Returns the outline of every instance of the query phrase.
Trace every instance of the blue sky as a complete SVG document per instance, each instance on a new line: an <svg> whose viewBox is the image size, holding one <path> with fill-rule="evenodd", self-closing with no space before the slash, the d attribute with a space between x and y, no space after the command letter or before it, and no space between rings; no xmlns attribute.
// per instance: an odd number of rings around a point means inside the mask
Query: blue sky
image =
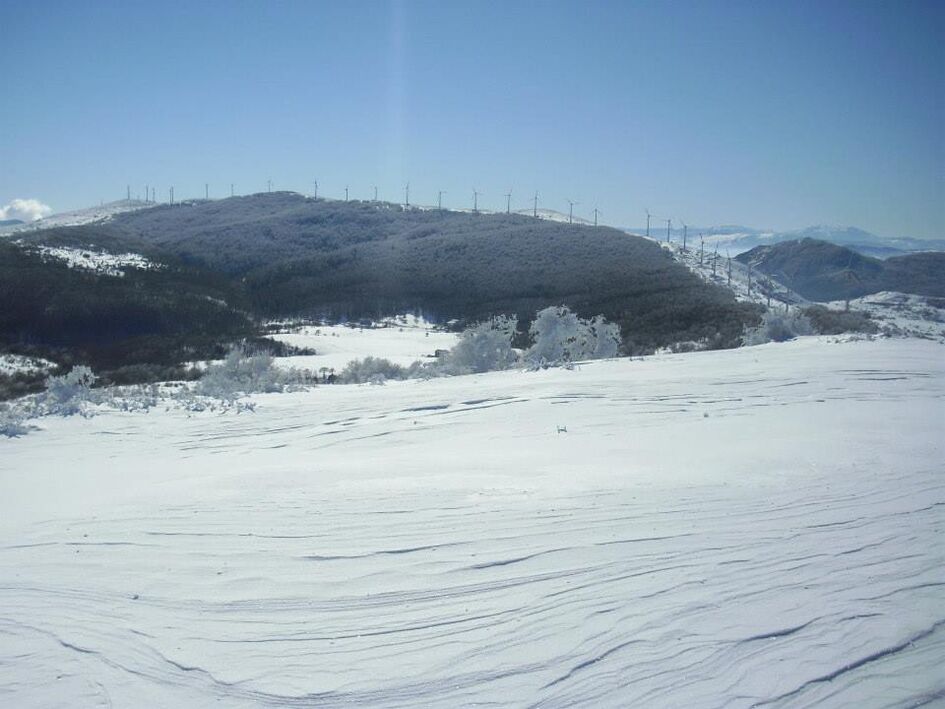
<svg viewBox="0 0 945 709"><path fill-rule="evenodd" d="M138 194L150 183L164 200L172 183L178 196L202 196L205 181L215 196L264 190L269 178L276 188L310 191L317 177L325 196L371 197L376 184L382 198L400 200L408 180L413 201L434 203L441 188L447 205L470 206L474 187L486 207L501 208L511 188L514 206L526 207L537 189L543 206L567 211L567 198L577 200L576 213L587 214L597 205L607 224L640 225L645 210L698 225L738 223L784 230L819 223L858 225L883 235L945 236L945 8L941 1L837 2L419 2L59 2L0 0L0 65L4 78L0 123L0 206L15 198L37 198L61 211L124 197L126 183Z"/></svg>

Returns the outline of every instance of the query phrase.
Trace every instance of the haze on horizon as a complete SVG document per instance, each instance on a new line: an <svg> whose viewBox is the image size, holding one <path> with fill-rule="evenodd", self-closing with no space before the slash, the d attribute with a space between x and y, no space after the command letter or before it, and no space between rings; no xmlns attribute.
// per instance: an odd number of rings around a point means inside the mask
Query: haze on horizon
<svg viewBox="0 0 945 709"><path fill-rule="evenodd" d="M575 215L587 216L598 206L607 225L642 225L645 211L699 225L737 223L786 231L819 223L854 225L884 236L945 237L945 51L945 5L935 1L723 2L625 3L529 2L464 5L421 1L326 3L73 3L40 1L0 4L0 64L6 80L0 130L0 206L33 199L62 211L122 198L129 183L134 195L153 185L162 201L173 184L177 197L217 196L264 191L270 178L274 188L310 192L317 177L320 196L361 198L401 199L408 180L412 202L433 204L440 189L447 207L471 207L473 188L481 191L480 207L500 210L510 189L513 208L528 208L537 189L541 206L567 212L568 199L576 200Z"/></svg>

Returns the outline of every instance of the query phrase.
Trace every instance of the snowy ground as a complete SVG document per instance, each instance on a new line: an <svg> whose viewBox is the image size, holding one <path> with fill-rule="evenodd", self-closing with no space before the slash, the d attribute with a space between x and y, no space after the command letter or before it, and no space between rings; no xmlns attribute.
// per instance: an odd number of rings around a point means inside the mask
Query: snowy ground
<svg viewBox="0 0 945 709"><path fill-rule="evenodd" d="M351 361L371 356L386 358L399 365L408 366L415 361L432 359L437 349L450 349L457 341L457 334L435 330L430 323L411 317L402 322L390 321L382 323L385 327L373 328L350 327L343 325L315 325L296 328L285 334L273 334L272 338L297 347L314 349L318 354L277 358L278 365L310 370L316 373L322 368L334 369L338 373Z"/></svg>
<svg viewBox="0 0 945 709"><path fill-rule="evenodd" d="M256 413L191 414L178 410L41 421L43 430L0 444L0 705L14 707L544 706L647 707L917 706L945 700L945 579L943 447L945 423L945 362L942 345L917 339L833 343L810 338L781 345L595 363L571 371L511 372L374 386L324 386L306 393L259 396Z"/></svg>
<svg viewBox="0 0 945 709"><path fill-rule="evenodd" d="M894 292L882 292L851 300L849 304L850 309L868 313L884 334L896 337L917 337L945 342L945 309L930 305L930 300L941 302L942 299L931 299L924 296ZM825 304L830 308L836 310L844 310L847 304L844 300Z"/></svg>

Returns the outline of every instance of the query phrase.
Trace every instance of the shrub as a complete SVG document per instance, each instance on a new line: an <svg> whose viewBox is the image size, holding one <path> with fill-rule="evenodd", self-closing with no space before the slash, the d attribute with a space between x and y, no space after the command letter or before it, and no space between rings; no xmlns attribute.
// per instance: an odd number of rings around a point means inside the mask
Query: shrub
<svg viewBox="0 0 945 709"><path fill-rule="evenodd" d="M526 351L525 358L532 366L544 366L567 363L582 360L613 357L617 355L620 339L619 328L599 315L589 321L581 319L566 306L552 306L538 312L529 330L533 338L533 345Z"/></svg>
<svg viewBox="0 0 945 709"><path fill-rule="evenodd" d="M476 373L508 369L517 362L518 356L512 346L517 327L517 318L500 315L466 329L460 336L459 340L438 365L446 375Z"/></svg>
<svg viewBox="0 0 945 709"><path fill-rule="evenodd" d="M407 370L403 367L384 358L369 357L359 360L355 360L349 363L340 374L339 378L342 383L350 383L357 384L368 383L381 384L389 379L398 380L407 378Z"/></svg>
<svg viewBox="0 0 945 709"><path fill-rule="evenodd" d="M40 398L40 406L44 414L60 415L67 416L83 413L84 403L94 403L94 399L91 388L97 378L88 366L76 366L69 373L59 376L52 376L46 379L46 391Z"/></svg>
<svg viewBox="0 0 945 709"><path fill-rule="evenodd" d="M806 315L796 312L786 313L777 313L769 309L762 316L762 323L754 328L748 329L744 336L744 344L750 346L774 342L783 342L801 336L815 334L811 321Z"/></svg>
<svg viewBox="0 0 945 709"><path fill-rule="evenodd" d="M867 313L860 311L844 311L832 310L822 305L815 305L804 309L803 314L808 317L815 331L820 334L831 335L846 333L867 333L872 334L878 332L878 328Z"/></svg>
<svg viewBox="0 0 945 709"><path fill-rule="evenodd" d="M223 363L210 365L193 390L196 394L230 402L242 396L257 393L282 392L294 386L301 386L308 382L304 373L297 370L281 370L274 366L274 359L268 354L249 353L243 346L236 346L230 349Z"/></svg>

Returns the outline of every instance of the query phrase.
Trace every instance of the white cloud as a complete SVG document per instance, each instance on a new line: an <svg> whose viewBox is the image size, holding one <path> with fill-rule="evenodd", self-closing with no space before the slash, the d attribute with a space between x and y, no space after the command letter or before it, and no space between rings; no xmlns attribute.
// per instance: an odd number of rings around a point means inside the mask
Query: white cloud
<svg viewBox="0 0 945 709"><path fill-rule="evenodd" d="M52 208L36 199L13 199L10 203L0 208L0 220L14 219L18 219L25 222L32 222L47 216L52 213Z"/></svg>

